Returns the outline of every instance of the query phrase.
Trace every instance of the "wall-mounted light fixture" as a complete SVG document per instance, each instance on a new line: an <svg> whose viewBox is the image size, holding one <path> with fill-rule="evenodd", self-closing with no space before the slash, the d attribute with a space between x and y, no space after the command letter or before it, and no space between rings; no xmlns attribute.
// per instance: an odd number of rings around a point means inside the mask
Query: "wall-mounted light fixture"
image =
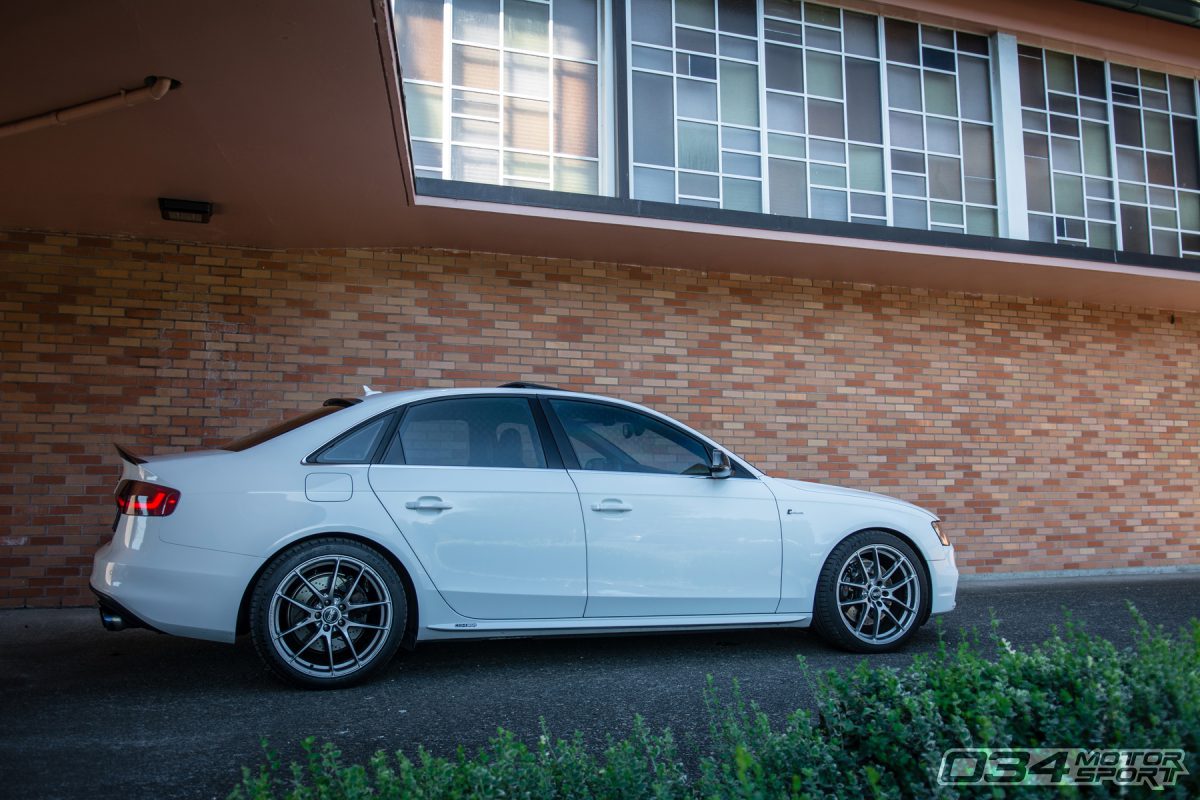
<svg viewBox="0 0 1200 800"><path fill-rule="evenodd" d="M213 212L213 206L211 202L159 197L158 203L163 220L204 224L209 222Z"/></svg>

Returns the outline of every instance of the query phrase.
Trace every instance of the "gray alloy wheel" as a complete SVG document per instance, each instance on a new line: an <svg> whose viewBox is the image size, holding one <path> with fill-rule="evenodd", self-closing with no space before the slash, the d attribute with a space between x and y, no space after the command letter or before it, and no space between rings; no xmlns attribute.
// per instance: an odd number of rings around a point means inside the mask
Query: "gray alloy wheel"
<svg viewBox="0 0 1200 800"><path fill-rule="evenodd" d="M393 566L372 549L351 539L318 539L284 552L262 575L253 593L251 608L251 633L260 656L277 675L294 684L312 688L346 686L358 682L388 662L399 645L406 624L407 604L403 585Z"/></svg>
<svg viewBox="0 0 1200 800"><path fill-rule="evenodd" d="M859 652L882 652L898 648L912 636L928 615L930 596L929 582L922 562L909 545L893 534L883 531L862 531L849 537L834 548L820 575L815 598L813 626L824 639L841 648Z"/></svg>

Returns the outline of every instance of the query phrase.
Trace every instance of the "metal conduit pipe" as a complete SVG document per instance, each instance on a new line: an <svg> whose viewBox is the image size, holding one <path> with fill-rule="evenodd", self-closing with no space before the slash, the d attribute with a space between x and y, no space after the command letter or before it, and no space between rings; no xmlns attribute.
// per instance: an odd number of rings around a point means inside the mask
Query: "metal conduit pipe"
<svg viewBox="0 0 1200 800"><path fill-rule="evenodd" d="M170 91L180 85L178 81L168 77L151 76L146 79L146 86L133 90L121 90L116 94L59 109L35 116L0 124L0 139L57 125L64 125L121 108L130 107L161 99Z"/></svg>

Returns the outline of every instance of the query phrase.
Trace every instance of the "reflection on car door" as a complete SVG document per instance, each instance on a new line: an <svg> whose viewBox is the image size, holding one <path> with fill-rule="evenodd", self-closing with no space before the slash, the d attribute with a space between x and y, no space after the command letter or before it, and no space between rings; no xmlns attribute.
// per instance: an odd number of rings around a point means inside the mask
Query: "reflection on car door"
<svg viewBox="0 0 1200 800"><path fill-rule="evenodd" d="M587 617L773 613L780 599L781 530L775 498L763 483L744 471L724 480L707 476L711 455L706 444L664 421L621 406L589 401L556 398L546 401L558 421L559 444L570 466L569 472L579 490L587 532L588 586Z"/></svg>
<svg viewBox="0 0 1200 800"><path fill-rule="evenodd" d="M459 614L477 619L563 618L583 616L586 595L586 555L582 516L575 487L563 468L549 468L529 399L509 395L442 399L415 404L407 409L381 463L370 467L370 484L447 603Z"/></svg>

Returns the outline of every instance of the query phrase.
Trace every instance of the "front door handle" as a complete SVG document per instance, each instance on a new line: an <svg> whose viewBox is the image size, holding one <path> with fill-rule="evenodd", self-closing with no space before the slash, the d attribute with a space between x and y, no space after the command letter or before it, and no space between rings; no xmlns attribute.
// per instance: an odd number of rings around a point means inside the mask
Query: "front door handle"
<svg viewBox="0 0 1200 800"><path fill-rule="evenodd" d="M615 498L609 498L591 506L593 511L605 513L620 513L632 511L632 507L620 500Z"/></svg>
<svg viewBox="0 0 1200 800"><path fill-rule="evenodd" d="M440 511L452 509L452 505L443 501L440 497L432 496L424 496L414 501L409 501L405 503L405 508L410 510L427 511Z"/></svg>

